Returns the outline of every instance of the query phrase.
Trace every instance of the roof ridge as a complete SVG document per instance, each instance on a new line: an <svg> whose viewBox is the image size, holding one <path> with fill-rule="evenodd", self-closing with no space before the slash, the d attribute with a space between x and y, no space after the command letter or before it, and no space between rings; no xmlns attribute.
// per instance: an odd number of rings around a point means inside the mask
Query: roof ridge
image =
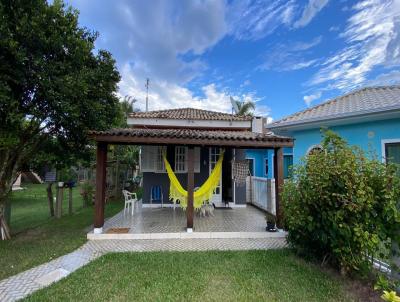
<svg viewBox="0 0 400 302"><path fill-rule="evenodd" d="M143 111L133 112L129 114L142 114L158 112L174 111L183 110L193 110L205 112L222 114L231 115L233 114L225 112L210 110L203 109L191 107L184 107L182 108L177 108L163 109L157 110Z"/></svg>
<svg viewBox="0 0 400 302"><path fill-rule="evenodd" d="M399 88L400 90L400 84L395 84L393 85L385 85L367 86L359 88L357 88L342 95L327 100L322 103L313 106L286 116L269 124L270 125L277 125L287 120L288 119L299 115L316 109L330 104L344 99L345 98L354 95L363 91L381 89L390 89Z"/></svg>

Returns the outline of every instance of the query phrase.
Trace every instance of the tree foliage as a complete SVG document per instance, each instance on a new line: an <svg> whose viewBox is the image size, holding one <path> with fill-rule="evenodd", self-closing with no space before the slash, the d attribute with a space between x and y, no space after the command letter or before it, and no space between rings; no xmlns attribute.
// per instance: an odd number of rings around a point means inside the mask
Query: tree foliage
<svg viewBox="0 0 400 302"><path fill-rule="evenodd" d="M94 43L98 34L78 25L78 12L59 1L49 4L44 0L12 0L0 2L0 127L0 223L2 219L5 199L10 190L18 169L30 162L43 146L50 147L53 143L54 149L48 147L50 159L52 152L64 157L79 156L87 151L89 146L87 136L89 130L99 130L108 128L116 122L116 118L120 115L120 108L115 93L120 77L111 54L103 50L95 51Z"/></svg>
<svg viewBox="0 0 400 302"><path fill-rule="evenodd" d="M236 101L238 107L238 111L236 114L240 116L253 115L253 113L255 109L255 103L251 101Z"/></svg>
<svg viewBox="0 0 400 302"><path fill-rule="evenodd" d="M300 252L326 260L339 267L345 272L360 270L370 265L368 256L373 257L377 256L380 244L385 244L390 251L390 242L398 242L400 217L399 209L400 193L400 182L396 174L397 167L391 165L387 165L375 159L370 159L358 148L348 146L346 142L337 135L330 131L324 131L324 137L322 143L323 151L315 152L306 157L301 164L294 168L294 177L286 182L283 189L284 218L285 226L288 231L288 242Z"/></svg>

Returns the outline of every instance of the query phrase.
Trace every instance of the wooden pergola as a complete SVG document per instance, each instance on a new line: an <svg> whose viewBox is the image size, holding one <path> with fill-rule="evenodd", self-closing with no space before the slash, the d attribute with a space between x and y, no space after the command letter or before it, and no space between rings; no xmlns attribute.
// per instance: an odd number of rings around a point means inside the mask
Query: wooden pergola
<svg viewBox="0 0 400 302"><path fill-rule="evenodd" d="M194 182L194 147L214 147L244 149L274 149L274 165L277 223L278 227L282 227L282 213L280 205L280 199L281 191L284 179L283 172L283 147L293 147L293 139L288 137L279 136L268 133L256 133L248 131L231 131L209 130L181 129L143 129L129 128L127 129L113 129L106 131L92 131L89 136L97 142L96 184L94 228L95 233L101 233L104 222L104 215L106 176L107 148L109 144L154 145L159 145L164 146L173 145L188 146L188 167L187 178L188 204L186 212L187 216L187 228L190 232L193 228L193 219L194 209L193 204Z"/></svg>

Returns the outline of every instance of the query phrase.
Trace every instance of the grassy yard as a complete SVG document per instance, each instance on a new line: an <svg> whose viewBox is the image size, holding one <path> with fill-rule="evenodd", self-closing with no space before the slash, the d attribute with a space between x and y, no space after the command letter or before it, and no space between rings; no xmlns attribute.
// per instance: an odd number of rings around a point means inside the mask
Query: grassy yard
<svg viewBox="0 0 400 302"><path fill-rule="evenodd" d="M73 215L68 215L67 205L68 203L67 194L64 198L64 206L63 217L60 219L51 218L49 214L46 191L46 185L29 185L26 190L18 191L13 192L11 198L12 205L11 218L11 225L13 236L11 240L7 241L0 241L0 280L12 275L48 261L72 251L82 245L86 240L87 227L93 223L93 207L82 208L82 201L78 188L74 188L73 195L74 210ZM105 215L109 216L113 215L123 208L122 202L120 203L107 203L105 210Z"/></svg>
<svg viewBox="0 0 400 302"><path fill-rule="evenodd" d="M164 252L109 254L104 256L75 272L65 279L28 297L25 301L294 301L298 302L305 301L309 302L316 301L357 301L356 297L352 297L342 279L330 273L324 272L318 267L304 261L295 256L288 250L269 251L207 252Z"/></svg>

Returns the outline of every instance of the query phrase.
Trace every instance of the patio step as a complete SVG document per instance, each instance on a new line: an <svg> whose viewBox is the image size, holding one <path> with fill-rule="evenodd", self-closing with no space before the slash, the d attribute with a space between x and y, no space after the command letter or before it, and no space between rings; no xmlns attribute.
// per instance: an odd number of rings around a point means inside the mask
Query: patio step
<svg viewBox="0 0 400 302"><path fill-rule="evenodd" d="M271 238L286 238L287 232L283 231L279 231L274 233L268 232L195 232L189 233L185 232L165 233L124 233L120 234L114 233L110 233L94 234L93 231L87 234L87 240L108 240L112 239L119 240L125 239L128 240L142 240L157 239L161 240L166 239L227 239L227 238L231 239L235 238L248 239Z"/></svg>

